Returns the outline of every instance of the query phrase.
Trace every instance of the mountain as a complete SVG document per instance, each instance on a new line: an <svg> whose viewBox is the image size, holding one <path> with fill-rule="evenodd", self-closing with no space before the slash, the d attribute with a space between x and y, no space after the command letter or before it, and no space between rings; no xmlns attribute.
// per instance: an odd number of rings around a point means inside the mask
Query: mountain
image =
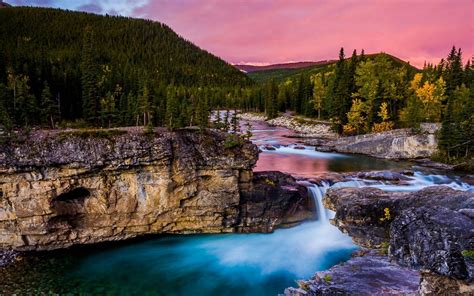
<svg viewBox="0 0 474 296"><path fill-rule="evenodd" d="M293 63L283 64L278 64L266 66L260 66L240 65L233 65L243 71L245 71L250 78L256 82L261 83L267 82L273 79L280 82L290 79L301 74L315 74L321 72L326 72L332 70L337 60L328 60L326 61ZM383 53L388 56L392 63L397 66L406 66L414 70L418 71L419 69L400 59L392 55ZM375 59L380 53L371 54L365 55L369 59ZM246 71L245 69L250 69L250 71Z"/></svg>
<svg viewBox="0 0 474 296"><path fill-rule="evenodd" d="M274 64L262 66L255 65L237 64L233 66L244 72L248 73L260 71L279 69L298 69L313 66L326 64L334 62L333 60L329 60L325 61L308 61L298 62L286 63Z"/></svg>
<svg viewBox="0 0 474 296"><path fill-rule="evenodd" d="M113 91L118 84L125 94L132 93L137 94L144 85L149 85L150 89L159 85L165 87L169 85L200 88L207 87L223 87L246 86L254 83L245 74L221 59L198 47L181 37L165 24L148 20L111 16L106 16L48 8L10 7L0 10L0 84L7 84L8 72L17 75L27 75L29 79L29 86L36 97L40 97L45 82L47 82L54 96L61 95L61 110L67 114L80 115L82 106L81 81L81 66L87 56L88 69L95 69L91 75L103 80L104 92Z"/></svg>
<svg viewBox="0 0 474 296"><path fill-rule="evenodd" d="M0 0L0 8L12 7L11 6L11 5Z"/></svg>

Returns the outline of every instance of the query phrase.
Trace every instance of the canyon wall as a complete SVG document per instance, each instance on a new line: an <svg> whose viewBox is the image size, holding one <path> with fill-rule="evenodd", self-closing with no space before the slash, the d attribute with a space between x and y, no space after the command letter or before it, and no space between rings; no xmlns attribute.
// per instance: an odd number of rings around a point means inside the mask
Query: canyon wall
<svg viewBox="0 0 474 296"><path fill-rule="evenodd" d="M11 248L17 250L46 250L67 247L73 245L125 239L145 234L170 233L271 232L275 227L289 225L312 217L310 200L305 187L298 185L293 179L264 173L254 177L252 170L258 158L258 148L249 142L236 141L227 134L213 131L184 130L173 132L158 129L149 134L137 129L74 131L37 131L5 141L0 146L0 248ZM271 202L274 198L284 202L276 204Z"/></svg>

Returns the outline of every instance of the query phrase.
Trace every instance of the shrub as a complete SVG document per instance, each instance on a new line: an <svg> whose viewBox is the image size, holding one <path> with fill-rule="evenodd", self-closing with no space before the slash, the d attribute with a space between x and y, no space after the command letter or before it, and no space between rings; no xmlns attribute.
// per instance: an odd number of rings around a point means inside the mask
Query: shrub
<svg viewBox="0 0 474 296"><path fill-rule="evenodd" d="M394 123L390 121L386 121L388 122L375 123L372 128L372 132L375 133L383 132L391 130L394 128Z"/></svg>
<svg viewBox="0 0 474 296"><path fill-rule="evenodd" d="M330 274L326 274L323 278L325 282L331 282L332 280L332 276Z"/></svg>
<svg viewBox="0 0 474 296"><path fill-rule="evenodd" d="M355 127L349 124L347 124L343 126L343 134L347 136L357 135L357 131Z"/></svg>

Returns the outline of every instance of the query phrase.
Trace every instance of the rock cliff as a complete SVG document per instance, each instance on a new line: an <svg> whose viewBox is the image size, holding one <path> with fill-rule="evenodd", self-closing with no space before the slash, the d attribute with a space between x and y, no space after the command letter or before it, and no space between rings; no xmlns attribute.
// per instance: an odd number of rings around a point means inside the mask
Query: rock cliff
<svg viewBox="0 0 474 296"><path fill-rule="evenodd" d="M164 233L189 233L246 232L250 231L271 232L275 227L289 225L311 217L311 203L305 188L297 184L293 178L263 173L253 176L252 170L258 158L258 148L249 142L234 142L224 133L207 131L203 134L195 130L184 130L173 132L158 130L148 134L132 129L113 130L54 132L37 131L25 136L19 136L0 145L0 249L7 248L18 250L46 250L67 247L76 244L86 244L125 239L145 234Z"/></svg>
<svg viewBox="0 0 474 296"><path fill-rule="evenodd" d="M387 192L373 188L351 188L329 189L325 199L325 205L336 212L334 224L347 233L360 245L372 248L388 248L388 257L403 266L426 270L423 277L425 281L425 288L430 286L427 279L435 279L431 274L448 277L452 279L470 282L474 279L474 261L471 254L474 249L474 193L454 190L448 187L440 186L434 186L415 192ZM470 292L474 292L474 288L471 284Z"/></svg>
<svg viewBox="0 0 474 296"><path fill-rule="evenodd" d="M429 157L437 151L437 139L433 130L416 131L412 129L398 129L392 131L373 134L362 135L347 137L342 137L332 141L322 141L318 139L305 141L307 144L316 146L316 149L320 151L331 151L343 153L352 153L369 155L374 157L392 159L404 159L425 158Z"/></svg>
<svg viewBox="0 0 474 296"><path fill-rule="evenodd" d="M288 288L284 294L288 296L317 295L352 295L355 290L361 295L474 295L474 261L471 253L474 248L474 193L458 191L443 186L427 187L417 192L388 192L373 188L339 188L329 189L324 200L325 206L336 212L333 223L353 238L356 243L364 247L378 250L364 250L345 263L336 266L326 271L317 273L312 279L299 282L299 288Z"/></svg>

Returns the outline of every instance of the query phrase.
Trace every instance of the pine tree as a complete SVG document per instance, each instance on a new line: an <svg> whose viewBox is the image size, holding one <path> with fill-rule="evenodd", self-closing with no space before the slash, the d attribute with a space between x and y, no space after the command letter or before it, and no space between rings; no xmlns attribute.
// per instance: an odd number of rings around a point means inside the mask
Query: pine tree
<svg viewBox="0 0 474 296"><path fill-rule="evenodd" d="M0 129L3 128L8 131L12 130L13 125L13 121L11 117L10 111L8 107L8 102L10 99L8 89L4 84L0 83Z"/></svg>
<svg viewBox="0 0 474 296"><path fill-rule="evenodd" d="M239 124L238 113L238 112L235 108L232 114L231 125L231 130L233 134L236 134L240 132Z"/></svg>
<svg viewBox="0 0 474 296"><path fill-rule="evenodd" d="M267 88L266 101L265 108L267 117L270 119L277 117L278 111L277 113L278 103L277 101L278 97L278 87L274 79L273 78L269 84L268 84Z"/></svg>
<svg viewBox="0 0 474 296"><path fill-rule="evenodd" d="M49 86L47 82L44 82L44 87L41 96L41 103L42 121L47 123L49 124L51 128L55 128L55 122L59 115L58 112L58 107L52 96Z"/></svg>
<svg viewBox="0 0 474 296"><path fill-rule="evenodd" d="M30 127L31 125L35 124L36 119L38 118L37 113L38 109L36 99L30 90L29 82L29 78L27 76L23 76L20 80L17 85L17 104L16 102L17 112L20 124L26 127Z"/></svg>
<svg viewBox="0 0 474 296"><path fill-rule="evenodd" d="M97 118L98 118L99 102L98 96L96 91L97 85L97 68L95 59L94 44L94 34L91 26L85 27L82 46L81 75L82 97L83 118L90 122L96 122Z"/></svg>
<svg viewBox="0 0 474 296"><path fill-rule="evenodd" d="M145 81L143 81L139 95L137 105L138 103L138 111L142 119L143 126L147 126L149 119L150 121L150 113L151 109L150 102L150 92L148 87L148 83Z"/></svg>
<svg viewBox="0 0 474 296"><path fill-rule="evenodd" d="M172 86L168 91L167 99L166 114L166 125L169 130L173 130L177 128L178 127L179 113L179 102L177 96L176 91Z"/></svg>
<svg viewBox="0 0 474 296"><path fill-rule="evenodd" d="M201 98L197 103L196 116L198 124L199 127L201 131L208 127L209 119L209 112L206 98Z"/></svg>

